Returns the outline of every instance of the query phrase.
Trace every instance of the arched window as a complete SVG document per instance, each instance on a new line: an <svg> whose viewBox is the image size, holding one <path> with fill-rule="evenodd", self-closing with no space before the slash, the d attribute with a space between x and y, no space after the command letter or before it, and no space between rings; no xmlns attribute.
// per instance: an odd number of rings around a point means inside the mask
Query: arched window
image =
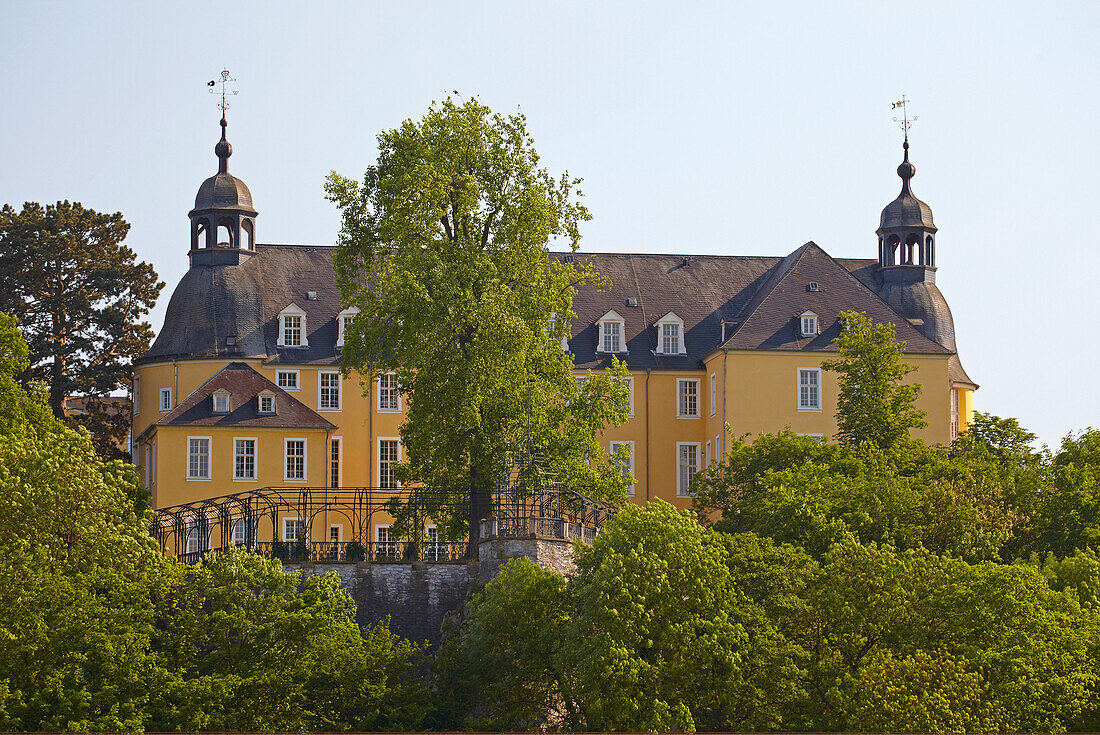
<svg viewBox="0 0 1100 735"><path fill-rule="evenodd" d="M241 248L247 250L254 250L254 222L250 219L244 219L241 228Z"/></svg>
<svg viewBox="0 0 1100 735"><path fill-rule="evenodd" d="M926 238L926 264L930 266L935 266L934 247L934 238L929 234Z"/></svg>
<svg viewBox="0 0 1100 735"><path fill-rule="evenodd" d="M895 265L897 262L898 250L900 243L900 238L896 235L892 235L887 239L886 252L886 265Z"/></svg>
<svg viewBox="0 0 1100 735"><path fill-rule="evenodd" d="M904 263L908 265L916 264L918 256L917 249L919 247L920 241L918 236L914 234L911 234L907 236L905 244Z"/></svg>

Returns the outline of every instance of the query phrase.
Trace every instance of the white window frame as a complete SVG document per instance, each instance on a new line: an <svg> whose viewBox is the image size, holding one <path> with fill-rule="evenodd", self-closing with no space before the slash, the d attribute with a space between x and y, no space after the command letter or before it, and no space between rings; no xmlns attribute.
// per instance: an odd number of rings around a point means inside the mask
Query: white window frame
<svg viewBox="0 0 1100 735"><path fill-rule="evenodd" d="M210 525L209 519L201 515L198 519L187 521L185 525L184 540L184 554L204 553L211 550ZM196 548L192 548L192 542L195 542Z"/></svg>
<svg viewBox="0 0 1100 735"><path fill-rule="evenodd" d="M597 321L597 347L596 352L602 354L627 354L625 334L625 319L612 309ZM617 340L617 344L607 344L607 339L613 335ZM615 326L613 333L605 333L605 326Z"/></svg>
<svg viewBox="0 0 1100 735"><path fill-rule="evenodd" d="M231 543L238 546L243 546L247 544L248 540L247 518L243 516L233 516L230 521L230 529L229 534ZM252 539L255 543L257 536L259 518L254 517L251 519L252 533ZM238 528L241 532L239 540L238 538Z"/></svg>
<svg viewBox="0 0 1100 735"><path fill-rule="evenodd" d="M376 465L375 469L376 473L376 487L380 488L384 488L382 481L382 470L383 466L382 447L382 442L396 442L396 459L392 461L396 464L402 462L402 443L400 437L378 437L376 445ZM393 487L384 489L401 489L401 482L396 478L395 469L394 471Z"/></svg>
<svg viewBox="0 0 1100 735"><path fill-rule="evenodd" d="M400 413L402 410L402 397L401 388L395 372L390 371L388 372L379 373L377 380L378 389L377 392L377 411L380 413ZM385 389L388 393L393 390L396 394L396 407L388 406L384 408L382 399L383 393L383 384L382 382L384 378L392 378L394 387Z"/></svg>
<svg viewBox="0 0 1100 735"><path fill-rule="evenodd" d="M717 464L721 461L721 456L720 435L714 435L714 463Z"/></svg>
<svg viewBox="0 0 1100 735"><path fill-rule="evenodd" d="M716 373L710 373L710 416L715 416L717 407L717 386Z"/></svg>
<svg viewBox="0 0 1100 735"><path fill-rule="evenodd" d="M257 437L235 437L233 439L233 480L243 482L255 482L258 476L258 441ZM238 475L238 457L248 456L238 453L238 441L252 441L252 477Z"/></svg>
<svg viewBox="0 0 1100 735"><path fill-rule="evenodd" d="M712 442L708 439L705 444L705 462L704 467L710 468L712 462Z"/></svg>
<svg viewBox="0 0 1100 735"><path fill-rule="evenodd" d="M805 311L799 317L799 332L801 337L816 337L819 333L819 318L817 314L811 311Z"/></svg>
<svg viewBox="0 0 1100 735"><path fill-rule="evenodd" d="M257 396L257 413L263 415L271 415L276 413L276 396L274 392L268 391L261 391ZM265 399L270 401L270 408L266 409L264 407L264 403Z"/></svg>
<svg viewBox="0 0 1100 735"><path fill-rule="evenodd" d="M187 481L210 481L212 478L212 436L187 436L185 448L185 472ZM206 444L206 475L192 474L191 455L192 457L191 446L192 440L198 441L205 440Z"/></svg>
<svg viewBox="0 0 1100 735"><path fill-rule="evenodd" d="M157 450L155 441L148 442L148 446L151 450L149 469L151 480L149 487L155 487L157 481L156 472Z"/></svg>
<svg viewBox="0 0 1100 735"><path fill-rule="evenodd" d="M288 437L284 439L284 459L283 463L284 475L284 482L303 483L307 482L308 472L308 442L306 438L292 437ZM302 442L302 477L298 478L289 476L289 461L290 457L288 451L290 442Z"/></svg>
<svg viewBox="0 0 1100 735"><path fill-rule="evenodd" d="M132 385L133 407L132 412L135 416L140 414L141 385L140 380L140 376L135 375L133 378Z"/></svg>
<svg viewBox="0 0 1100 735"><path fill-rule="evenodd" d="M301 390L300 370L276 370L276 385L283 390L289 392L297 392ZM283 386L280 381L280 375L294 375L294 387Z"/></svg>
<svg viewBox="0 0 1100 735"><path fill-rule="evenodd" d="M327 478L330 486L335 487L342 487L343 458L343 447L342 436L334 436L330 438L328 455L327 460ZM334 460L336 464L336 485L332 486L332 467ZM335 442L335 452L332 450Z"/></svg>
<svg viewBox="0 0 1100 735"><path fill-rule="evenodd" d="M676 455L675 459L677 490L677 497L692 497L690 490L691 481L700 470L700 452L701 448L699 442L676 442ZM690 474L686 487L684 486L681 462L681 457L682 449L687 447L693 447L695 451L695 470Z"/></svg>
<svg viewBox="0 0 1100 735"><path fill-rule="evenodd" d="M375 525L375 557L394 558L398 557L398 550L397 543L390 532L392 525ZM387 539L382 539L382 531L386 532Z"/></svg>
<svg viewBox="0 0 1100 735"><path fill-rule="evenodd" d="M621 379L627 384L629 392L628 403L628 418L633 418L635 414L634 376L628 375Z"/></svg>
<svg viewBox="0 0 1100 735"><path fill-rule="evenodd" d="M338 334L336 344L337 349L344 346L346 330L346 322L351 320L360 312L355 307L343 310L338 314L337 318Z"/></svg>
<svg viewBox="0 0 1100 735"><path fill-rule="evenodd" d="M633 477L635 468L635 454L634 441L630 440L615 440L609 442L609 452L614 452L620 445L627 445L630 455L628 465L619 467L620 471L628 471ZM634 497L636 484L631 484L628 488L626 493L628 497Z"/></svg>
<svg viewBox="0 0 1100 735"><path fill-rule="evenodd" d="M676 405L676 414L677 418L685 418L696 419L701 418L700 401L700 380L697 378L677 378ZM695 388L694 399L694 413L690 413L684 412L684 400L685 396L683 386L689 383L694 384Z"/></svg>
<svg viewBox="0 0 1100 735"><path fill-rule="evenodd" d="M305 348L309 346L308 341L307 316L305 311L296 304L292 302L279 313L278 318L278 332L277 347L290 349ZM299 344L287 344L287 328L286 317L300 317L300 327Z"/></svg>
<svg viewBox="0 0 1100 735"><path fill-rule="evenodd" d="M161 413L167 413L171 411L173 407L172 394L172 388L169 387L165 388L161 388L159 392L159 408Z"/></svg>
<svg viewBox="0 0 1100 735"><path fill-rule="evenodd" d="M655 323L657 335L657 345L656 354L673 355L681 355L686 354L686 342L684 324L683 320L677 316L674 312L670 312ZM672 351L665 350L664 325L676 325L678 328L676 350Z"/></svg>
<svg viewBox="0 0 1100 735"><path fill-rule="evenodd" d="M287 538L289 529L291 523L300 524L301 529L305 530L305 519L295 516L284 516L281 520L281 527L282 533L280 538L282 542L293 543L304 542L305 538L299 538L297 532L294 539ZM297 525L294 527L297 529Z"/></svg>
<svg viewBox="0 0 1100 735"><path fill-rule="evenodd" d="M211 394L212 406L212 412L218 414L227 414L231 412L232 406L231 393L224 389L218 389ZM224 408L219 408L220 399L224 400Z"/></svg>
<svg viewBox="0 0 1100 735"><path fill-rule="evenodd" d="M338 371L322 370L318 372L318 410L325 412L333 412L342 410L342 374ZM336 376L336 405L325 406L323 400L324 392L324 388L323 384L326 376ZM330 392L333 386L328 386Z"/></svg>
<svg viewBox="0 0 1100 735"><path fill-rule="evenodd" d="M151 471L152 453L151 445L146 442L144 450L144 471L145 487L148 488L152 487L152 475Z"/></svg>
<svg viewBox="0 0 1100 735"><path fill-rule="evenodd" d="M815 368L801 367L796 369L796 406L798 411L803 412L822 412L822 372L821 368ZM803 374L814 374L816 383L811 384L807 384L807 387L816 387L816 405L803 405L802 392L803 385L802 378Z"/></svg>

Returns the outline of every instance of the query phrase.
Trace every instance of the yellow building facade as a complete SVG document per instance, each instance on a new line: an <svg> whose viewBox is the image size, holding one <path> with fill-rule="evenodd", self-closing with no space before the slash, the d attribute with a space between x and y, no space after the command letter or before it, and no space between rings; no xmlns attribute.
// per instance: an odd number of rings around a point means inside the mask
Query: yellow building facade
<svg viewBox="0 0 1100 735"><path fill-rule="evenodd" d="M790 429L806 435L832 436L836 429L837 376L820 368L834 354L841 310L865 311L875 322L894 324L908 363L918 368L907 378L923 385L920 405L930 425L916 434L930 443L948 444L971 420L975 388L958 359L950 310L935 284L935 231L930 208L911 193L910 181L915 174L906 145L901 194L881 212L875 259L836 259L811 242L782 257L582 253L554 256L588 261L612 283L609 289L578 292L568 343L579 375L608 366L614 357L628 364L632 394L630 419L605 433L607 448L626 442L633 456L634 502L659 498L687 508L691 475L718 459L728 444L727 426L734 436ZM190 268L172 294L163 326L149 352L136 364L133 380L133 452L157 510L270 487L305 490L394 487L393 466L402 459L400 429L406 402L392 376L382 375L364 384L356 373L344 380L339 371L344 327L355 311L343 309L333 278L331 247L256 244L256 211L246 184L228 173L230 152L223 118L218 173L202 184L191 212ZM308 537L345 541L352 530L339 521L313 519ZM291 540L304 532L290 516L273 525L275 535ZM368 532L373 542L387 539L387 519L381 515Z"/></svg>

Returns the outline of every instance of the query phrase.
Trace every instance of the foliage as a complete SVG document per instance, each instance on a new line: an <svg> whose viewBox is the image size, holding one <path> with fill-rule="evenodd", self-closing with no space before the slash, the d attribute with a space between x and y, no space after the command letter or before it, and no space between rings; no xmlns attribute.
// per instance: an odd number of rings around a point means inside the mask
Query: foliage
<svg viewBox="0 0 1100 735"><path fill-rule="evenodd" d="M576 250L580 224L590 216L577 201L579 181L565 174L555 179L540 165L523 115L496 115L475 99L458 102L448 98L419 121L410 120L378 136L380 155L359 184L333 173L325 189L342 213L343 223L334 264L344 303L359 310L345 337L343 368L371 377L379 370L395 370L408 402L401 433L405 454L399 477L437 488L469 488L469 520L487 516L489 492L508 474L517 455L529 452L528 437L568 486L601 497L623 500L628 483L606 458L597 438L607 424L625 421L627 392L622 365L579 384L572 378L573 359L558 346L568 335L572 298L578 284L599 279L589 267L552 258L547 244L556 239ZM459 535L468 518L454 518L449 504L441 501L435 513L450 524L451 537Z"/></svg>
<svg viewBox="0 0 1100 735"><path fill-rule="evenodd" d="M30 361L22 380L41 380L49 387L49 405L57 418L64 418L64 399L75 394L90 397L92 410L80 419L97 438L96 445L105 458L124 459L116 445L125 443L127 424L96 401L129 383L130 363L148 348L152 335L151 326L142 319L155 302L163 286L150 264L138 261L134 251L122 243L130 227L119 214L102 214L67 201L44 207L28 201L19 212L8 204L0 208L0 310L17 316L30 349Z"/></svg>
<svg viewBox="0 0 1100 735"><path fill-rule="evenodd" d="M859 445L827 443L785 431L775 435L761 435L750 445L743 439L733 439L721 462L708 468L697 484L696 509L703 514L722 512L718 527L729 532L752 531L775 540L795 545L820 558L834 543L852 537L864 542L889 542L902 549L921 547L974 560L997 558L1019 522L1016 513L1004 503L1001 485L987 473L975 473L945 450L908 439L884 449L869 441Z"/></svg>
<svg viewBox="0 0 1100 735"><path fill-rule="evenodd" d="M925 412L916 408L916 402L922 391L919 383L903 383L905 376L918 368L903 363L901 358L906 342L897 340L892 324L875 324L863 313L847 311L839 314L843 332L835 341L839 357L822 363L824 369L840 373L837 415L838 437L848 443L872 442L880 448L887 448L909 438L909 429L926 427Z"/></svg>
<svg viewBox="0 0 1100 735"><path fill-rule="evenodd" d="M522 557L508 561L500 571L466 607L464 625L444 641L435 661L436 710L431 730L471 729L493 731L532 731L576 722L576 713L570 710L572 702L562 697L562 678L569 665L560 653L571 611L565 578Z"/></svg>
<svg viewBox="0 0 1100 735"><path fill-rule="evenodd" d="M175 567L157 601L157 626L152 642L171 678L153 705L149 729L283 732L292 731L375 730L414 726L422 714L423 698L418 684L408 675L418 648L389 632L384 623L370 627L361 635L355 620L355 606L334 575L308 576L284 572L279 563L232 549L201 566Z"/></svg>

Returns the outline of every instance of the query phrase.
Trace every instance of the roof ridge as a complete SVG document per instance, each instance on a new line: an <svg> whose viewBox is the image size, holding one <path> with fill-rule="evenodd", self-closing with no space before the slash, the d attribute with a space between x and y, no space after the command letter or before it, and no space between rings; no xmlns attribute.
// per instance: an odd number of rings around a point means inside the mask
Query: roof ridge
<svg viewBox="0 0 1100 735"><path fill-rule="evenodd" d="M783 258L781 262L775 266L777 272L761 286L760 292L766 291L755 304L752 309L740 322L727 338L720 343L724 344L734 337L747 322L762 308L765 303L792 270L794 266L805 254L811 245L815 247L822 252L825 252L811 240L801 246ZM755 296L747 303L746 307L752 304L756 300Z"/></svg>

